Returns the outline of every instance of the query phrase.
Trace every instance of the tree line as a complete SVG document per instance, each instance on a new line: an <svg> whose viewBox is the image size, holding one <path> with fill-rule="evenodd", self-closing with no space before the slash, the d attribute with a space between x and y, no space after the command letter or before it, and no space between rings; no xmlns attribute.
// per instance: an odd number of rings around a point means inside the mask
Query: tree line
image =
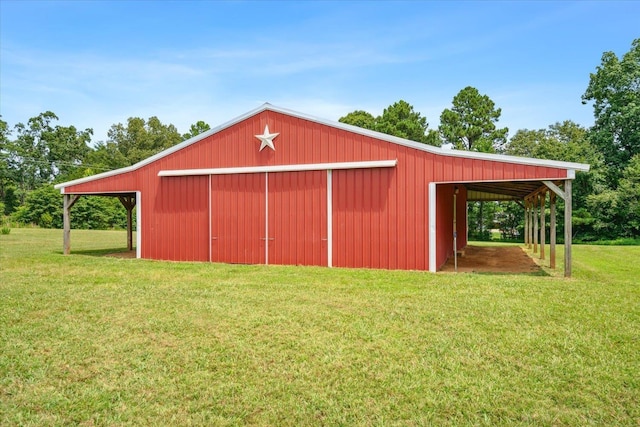
<svg viewBox="0 0 640 427"><path fill-rule="evenodd" d="M543 129L519 129L509 138L507 128L497 125L502 112L488 96L471 86L466 87L453 97L451 107L441 112L438 129L430 129L426 118L403 99L389 106L378 117L360 109L339 118L341 122L435 146L447 145L453 149L495 153L591 164L590 172L579 172L574 183L574 208L573 227L576 240L588 241L640 236L640 39L635 39L629 51L619 58L612 52L605 52L582 97L582 103L593 103L594 123L587 129L569 120L561 120ZM110 126L106 140L91 144L93 130L55 124L60 119L52 112L48 111L12 127L0 118L0 212L7 221L57 228L62 226L62 199L53 184L131 165L210 129L207 123L198 120L185 134L180 134L174 125L162 123L155 115L146 120L138 117ZM471 238L489 239L491 229L499 228L504 238L522 237L523 219L522 208L513 203L469 203L469 230ZM72 217L72 227L97 229L126 227L125 211L116 198L84 197L76 203Z"/></svg>

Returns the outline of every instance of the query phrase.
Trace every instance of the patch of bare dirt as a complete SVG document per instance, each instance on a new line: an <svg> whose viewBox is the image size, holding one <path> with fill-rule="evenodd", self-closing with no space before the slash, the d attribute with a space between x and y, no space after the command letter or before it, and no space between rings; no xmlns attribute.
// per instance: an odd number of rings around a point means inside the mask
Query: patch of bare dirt
<svg viewBox="0 0 640 427"><path fill-rule="evenodd" d="M541 269L527 253L520 246L467 246L458 256L458 272L494 272L517 273L530 273L539 272ZM440 271L447 272L455 272L454 259L452 256L443 267Z"/></svg>
<svg viewBox="0 0 640 427"><path fill-rule="evenodd" d="M114 253L105 254L106 257L110 257L121 258L127 259L136 258L136 251L135 249L131 251L118 252Z"/></svg>

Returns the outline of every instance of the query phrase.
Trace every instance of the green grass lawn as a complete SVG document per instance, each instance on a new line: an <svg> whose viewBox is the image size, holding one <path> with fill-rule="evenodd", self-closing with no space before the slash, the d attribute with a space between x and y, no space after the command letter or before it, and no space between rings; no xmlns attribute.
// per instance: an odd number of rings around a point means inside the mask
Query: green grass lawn
<svg viewBox="0 0 640 427"><path fill-rule="evenodd" d="M99 257L106 249L121 248L127 243L124 231L72 231L72 256L61 256L62 231L14 228L9 235L0 235L0 425L497 425L640 425L640 247L574 246L574 278L565 279L559 274L542 275L442 274L372 270L178 263Z"/></svg>

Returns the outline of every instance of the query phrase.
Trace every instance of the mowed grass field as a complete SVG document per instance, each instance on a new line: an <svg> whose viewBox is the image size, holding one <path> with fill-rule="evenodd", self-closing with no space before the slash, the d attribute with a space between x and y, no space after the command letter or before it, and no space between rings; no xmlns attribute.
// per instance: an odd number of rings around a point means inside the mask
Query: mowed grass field
<svg viewBox="0 0 640 427"><path fill-rule="evenodd" d="M574 278L566 280L560 274L542 275L465 274L162 262L104 257L100 254L126 245L124 231L72 231L73 256L61 256L62 234L61 230L13 229L9 235L0 235L0 425L576 425L640 425L640 247L574 246Z"/></svg>

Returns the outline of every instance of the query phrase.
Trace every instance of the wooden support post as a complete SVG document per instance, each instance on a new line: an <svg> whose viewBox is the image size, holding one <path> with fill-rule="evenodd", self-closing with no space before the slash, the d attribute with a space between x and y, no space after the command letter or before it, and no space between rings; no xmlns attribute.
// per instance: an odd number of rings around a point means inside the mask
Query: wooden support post
<svg viewBox="0 0 640 427"><path fill-rule="evenodd" d="M536 253L538 252L539 224L538 211L538 202L539 198L536 194L533 198L533 219L534 223L533 234L533 252Z"/></svg>
<svg viewBox="0 0 640 427"><path fill-rule="evenodd" d="M69 206L70 202L70 195L64 194L63 197L63 255L70 255L70 210Z"/></svg>
<svg viewBox="0 0 640 427"><path fill-rule="evenodd" d="M524 242L525 246L527 246L529 242L528 225L529 227L528 220L528 203L525 199L524 210Z"/></svg>
<svg viewBox="0 0 640 427"><path fill-rule="evenodd" d="M551 270L556 268L556 195L554 192L550 192L550 266Z"/></svg>
<svg viewBox="0 0 640 427"><path fill-rule="evenodd" d="M127 248L129 251L133 250L132 231L132 211L136 204L135 196L118 196L120 201L127 210Z"/></svg>
<svg viewBox="0 0 640 427"><path fill-rule="evenodd" d="M127 248L130 252L133 248L132 239L132 208L127 208Z"/></svg>
<svg viewBox="0 0 640 427"><path fill-rule="evenodd" d="M528 248L532 250L533 238L533 206L531 198L529 201L528 217L529 217L528 223L528 227L527 231L528 235Z"/></svg>
<svg viewBox="0 0 640 427"><path fill-rule="evenodd" d="M572 249L572 179L568 179L564 181L565 204L565 214L564 221L565 225L564 252L564 277L571 277L572 269L571 263L572 259L571 249Z"/></svg>
<svg viewBox="0 0 640 427"><path fill-rule="evenodd" d="M70 233L71 229L70 218L70 211L72 207L79 198L81 196L77 195L64 194L63 197L63 255L69 255L71 247L70 242Z"/></svg>
<svg viewBox="0 0 640 427"><path fill-rule="evenodd" d="M545 219L546 214L545 210L546 200L546 192L542 191L539 196L540 202L540 259L545 261L545 252L546 230Z"/></svg>

